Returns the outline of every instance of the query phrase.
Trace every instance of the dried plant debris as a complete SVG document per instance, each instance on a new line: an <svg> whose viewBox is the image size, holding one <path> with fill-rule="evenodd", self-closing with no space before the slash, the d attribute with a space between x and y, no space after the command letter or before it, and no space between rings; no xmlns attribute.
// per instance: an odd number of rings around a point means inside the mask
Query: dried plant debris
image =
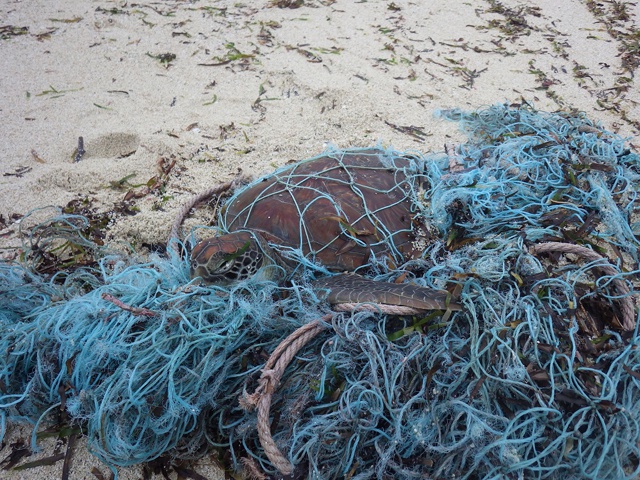
<svg viewBox="0 0 640 480"><path fill-rule="evenodd" d="M53 34L58 31L58 28L54 28L52 27L42 32L37 34L33 34L37 41L42 42L51 39L52 34Z"/></svg>
<svg viewBox="0 0 640 480"><path fill-rule="evenodd" d="M83 17L76 16L71 18L66 19L62 18L63 19L57 18L49 18L49 21L68 24L77 23L83 20Z"/></svg>
<svg viewBox="0 0 640 480"><path fill-rule="evenodd" d="M300 47L289 46L285 46L287 50L293 50L299 53L305 57L309 62L314 63L322 63L322 57L304 48Z"/></svg>
<svg viewBox="0 0 640 480"><path fill-rule="evenodd" d="M4 26L0 26L0 40L6 40L13 37L28 34L29 32L29 27L23 26L24 27L19 27L11 25L6 25Z"/></svg>
<svg viewBox="0 0 640 480"><path fill-rule="evenodd" d="M109 184L106 188L123 191L123 197L106 210L94 196L80 195L60 210L61 216L34 226L27 215L20 223L20 233L30 252L28 260L39 273L50 274L60 271L70 272L80 267L93 266L99 256L103 254L101 250L105 244L110 227L121 217L136 215L141 210L135 203L140 199L152 195L157 197L151 208L155 210L162 210L166 202L173 197L165 193L166 185L177 161L175 158L167 158L161 157L158 161L158 173L143 183L133 183L136 174L130 174Z"/></svg>
<svg viewBox="0 0 640 480"><path fill-rule="evenodd" d="M74 199L62 209L62 213L73 215L62 221L54 220L41 223L29 231L28 235L23 235L30 248L30 261L36 271L43 273L54 273L60 270L73 269L82 266L89 266L95 263L94 253L96 247L104 244L106 226L110 223L110 216L105 213L98 213L93 206L93 201L90 197ZM21 232L25 232L21 222Z"/></svg>
<svg viewBox="0 0 640 480"><path fill-rule="evenodd" d="M32 167L28 166L19 166L21 167L16 167L13 172L7 172L3 173L3 176L7 177L11 177L11 176L19 178L22 178L25 174L30 172L32 171Z"/></svg>
<svg viewBox="0 0 640 480"><path fill-rule="evenodd" d="M148 179L145 183L139 184L133 184L129 183L130 179L134 178L135 174L128 175L116 182L112 182L111 187L116 189L127 190L124 199L123 205L134 199L143 198L153 193L159 195L161 199L161 204L167 201L170 197L165 194L165 189L169 176L177 162L175 158L167 158L161 157L158 161L158 174ZM159 211L158 205L154 205L154 209ZM137 209L133 207L132 213L136 211Z"/></svg>
<svg viewBox="0 0 640 480"><path fill-rule="evenodd" d="M604 25L609 35L618 41L620 55L623 70L628 74L632 75L640 65L640 31L633 22L634 14L631 10L636 4L622 1L598 2L591 0L586 0L585 3L593 15L597 18L598 22Z"/></svg>
<svg viewBox="0 0 640 480"><path fill-rule="evenodd" d="M31 149L31 154L33 159L38 163L45 164L46 162L37 152L35 149Z"/></svg>
<svg viewBox="0 0 640 480"><path fill-rule="evenodd" d="M129 14L129 12L123 8L112 7L110 8L97 7L95 11L101 13L112 15L127 14Z"/></svg>
<svg viewBox="0 0 640 480"><path fill-rule="evenodd" d="M13 468L13 470L18 471L39 467L53 465L58 462L64 460L66 455L63 453L59 453L36 460L22 464Z"/></svg>
<svg viewBox="0 0 640 480"><path fill-rule="evenodd" d="M47 97L53 99L61 97L68 93L74 92L82 90L82 88L66 89L58 89L50 85L48 90L44 90L34 96L39 97Z"/></svg>
<svg viewBox="0 0 640 480"><path fill-rule="evenodd" d="M10 444L9 447L11 451L5 458L0 461L0 466L4 471L9 470L16 466L24 457L28 457L32 454L31 450L23 440L19 440L15 442Z"/></svg>
<svg viewBox="0 0 640 480"><path fill-rule="evenodd" d="M444 64L431 59L429 59L430 63L438 65L444 68L452 75L463 77L464 83L458 86L461 88L470 89L474 88L475 81L482 73L486 72L488 68L479 69L471 69L464 65L464 61L451 58L445 58L448 64Z"/></svg>
<svg viewBox="0 0 640 480"><path fill-rule="evenodd" d="M458 48L466 52L485 53L490 53L499 54L505 56L513 56L517 54L513 51L509 51L503 44L503 40L495 38L490 42L494 47L490 48L477 46L478 45L472 45L463 37L443 42L438 42L439 45L455 48Z"/></svg>
<svg viewBox="0 0 640 480"><path fill-rule="evenodd" d="M76 426L71 426L68 422L67 416L63 409L59 409L55 422L43 430L37 432L36 437L39 441L46 438L53 438L56 440L52 449L51 454L37 459L20 463L24 459L30 457L34 453L24 440L19 439L9 445L11 451L0 463L0 469L7 471L10 470L15 472L27 470L44 466L51 466L63 460L61 480L67 480L71 472L71 459L78 436L82 434L82 430ZM4 443L0 449L4 448Z"/></svg>
<svg viewBox="0 0 640 480"><path fill-rule="evenodd" d="M104 475L101 470L96 467L92 467L91 474L98 480L113 480L115 479L115 475L112 471L109 476Z"/></svg>
<svg viewBox="0 0 640 480"><path fill-rule="evenodd" d="M529 23L526 17L530 15L538 17L541 15L539 7L522 4L511 8L496 0L487 0L491 7L484 12L497 14L503 17L502 19L494 19L489 21L487 27L496 29L502 33L508 40L513 40L521 36L531 35L530 33L537 29Z"/></svg>
<svg viewBox="0 0 640 480"><path fill-rule="evenodd" d="M302 7L304 4L304 0L273 0L268 6L273 7L295 9Z"/></svg>
<svg viewBox="0 0 640 480"><path fill-rule="evenodd" d="M429 136L431 136L431 134L424 131L423 127L409 126L402 126L394 124L385 120L384 123L388 126L394 130L412 137L415 141L422 142Z"/></svg>
<svg viewBox="0 0 640 480"><path fill-rule="evenodd" d="M146 55L158 61L162 65L166 68L172 67L172 62L177 58L176 54L168 52L155 55L147 52Z"/></svg>
<svg viewBox="0 0 640 480"><path fill-rule="evenodd" d="M248 53L244 53L239 50L233 42L229 42L224 45L226 51L224 55L218 55L213 57L211 62L197 64L201 66L221 66L229 64L233 62L241 61L246 64L250 61L255 59L258 52Z"/></svg>
<svg viewBox="0 0 640 480"><path fill-rule="evenodd" d="M561 96L556 86L561 86L563 82L554 77L554 73L566 74L572 72L577 85L587 89L591 95L597 98L596 102L602 108L613 112L622 120L640 131L640 119L637 115L637 102L626 96L633 83L634 73L640 65L640 31L635 23L636 19L629 3L620 1L602 2L586 0L585 4L598 23L604 26L604 30L616 41L621 65L621 72L614 72L613 85L607 86L599 72L591 72L587 67L572 59L571 46L566 34L561 32L553 23L540 27L540 19L544 18L541 9L527 4L508 6L496 0L486 0L490 7L484 10L477 10L479 16L500 16L496 18L490 18L487 23L475 28L496 30L504 37L492 43L500 44L504 40L510 41L535 33L548 42L549 48L536 51L524 49L522 53L534 55L549 55L550 59L560 59L573 63L573 67L566 65L548 65L542 66L544 62L535 57L531 59L529 72L537 77L538 89L544 91L546 96L553 101L561 108L570 108L570 104ZM602 68L610 68L610 65L601 65ZM599 39L592 34L590 38Z"/></svg>
<svg viewBox="0 0 640 480"><path fill-rule="evenodd" d="M635 75L640 65L640 30L636 24L638 20L629 5L635 5L620 1L602 2L596 2L592 0L586 0L586 5L600 24L604 25L605 30L617 43L622 72L616 74L615 82L611 87L599 90L597 94L597 103L602 108L613 112L640 132L640 121L638 103L626 96L634 82ZM606 69L610 65L601 65Z"/></svg>

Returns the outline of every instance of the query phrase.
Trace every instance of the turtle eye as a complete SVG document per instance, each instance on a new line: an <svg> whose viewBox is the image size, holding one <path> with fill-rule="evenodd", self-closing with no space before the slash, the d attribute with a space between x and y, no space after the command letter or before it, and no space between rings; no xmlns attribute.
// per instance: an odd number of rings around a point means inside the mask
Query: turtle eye
<svg viewBox="0 0 640 480"><path fill-rule="evenodd" d="M228 271L232 268L235 263L235 259L231 259L223 263L218 270L224 272Z"/></svg>

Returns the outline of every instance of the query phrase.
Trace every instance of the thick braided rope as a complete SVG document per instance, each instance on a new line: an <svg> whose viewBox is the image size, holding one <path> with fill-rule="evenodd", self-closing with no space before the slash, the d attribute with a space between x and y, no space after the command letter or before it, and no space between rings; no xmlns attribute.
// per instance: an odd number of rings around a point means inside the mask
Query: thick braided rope
<svg viewBox="0 0 640 480"><path fill-rule="evenodd" d="M226 182L215 186L190 198L183 206L177 214L169 234L167 241L167 245L174 249L178 253L179 248L177 244L174 240L178 240L179 238L178 232L184 220L184 219L192 208L199 203L215 195L218 195L230 189L235 182Z"/></svg>
<svg viewBox="0 0 640 480"><path fill-rule="evenodd" d="M376 313L380 313L399 316L406 315L416 315L425 311L410 307L402 306L379 304L370 304L348 303L340 303L332 306L332 310L344 312L347 311L368 311Z"/></svg>
<svg viewBox="0 0 640 480"><path fill-rule="evenodd" d="M615 275L619 273L614 267L610 265L606 258L602 256L590 249L579 245L559 242L546 242L532 247L533 253L557 252L574 254L579 256L590 262L597 261L604 262L596 267L603 271L606 275ZM629 289L625 283L619 279L615 278L611 280L615 285L619 294L624 297L619 299L620 306L622 313L622 326L625 330L632 331L635 327L635 310Z"/></svg>
<svg viewBox="0 0 640 480"><path fill-rule="evenodd" d="M290 475L293 471L293 467L280 451L271 435L269 418L272 395L276 390L284 371L297 352L326 327L322 322L330 319L333 315L329 314L317 320L303 326L295 331L279 344L269 358L262 372L258 388L254 394L259 396L257 400L257 427L259 439L265 453L274 466L284 475ZM413 315L422 311L414 308L393 305L342 303L331 307L337 311L370 311L394 315Z"/></svg>
<svg viewBox="0 0 640 480"><path fill-rule="evenodd" d="M284 475L290 475L293 471L293 467L280 451L271 435L269 418L272 395L276 390L285 369L300 349L327 327L322 322L330 319L332 315L328 314L297 329L284 340L280 344L272 354L266 364L259 381L259 386L255 393L260 395L257 404L257 429L260 442L267 456L273 465Z"/></svg>

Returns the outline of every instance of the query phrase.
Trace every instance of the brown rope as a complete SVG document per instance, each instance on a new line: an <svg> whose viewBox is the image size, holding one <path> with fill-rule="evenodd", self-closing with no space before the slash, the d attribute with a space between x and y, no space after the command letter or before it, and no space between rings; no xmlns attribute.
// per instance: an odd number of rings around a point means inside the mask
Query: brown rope
<svg viewBox="0 0 640 480"><path fill-rule="evenodd" d="M257 463L253 458L249 457L243 457L239 460L243 467L245 477L251 480L267 480L268 477L261 470Z"/></svg>
<svg viewBox="0 0 640 480"><path fill-rule="evenodd" d="M252 395L246 395L240 402L243 408L257 407L257 427L260 443L271 463L284 475L290 475L293 471L293 466L280 451L271 435L269 422L271 401L273 394L276 390L286 368L299 350L326 328L323 322L331 319L333 314L327 314L320 319L311 322L297 329L278 345L267 361L258 382L259 386Z"/></svg>
<svg viewBox="0 0 640 480"><path fill-rule="evenodd" d="M194 196L187 201L180 210L177 215L172 226L167 242L167 245L179 254L179 248L177 242L173 240L178 240L179 238L178 232L185 218L193 207L199 203L215 195L218 195L230 189L235 182L227 182L211 188Z"/></svg>
<svg viewBox="0 0 640 480"><path fill-rule="evenodd" d="M309 323L297 329L278 345L267 361L258 382L259 386L252 395L245 394L240 400L241 406L246 409L257 408L257 427L260 443L271 463L284 475L290 475L293 471L293 466L280 451L271 435L269 422L271 401L286 368L298 351L322 331L326 328L324 323L332 318L332 314L327 314L320 319ZM410 315L420 313L422 310L407 307L379 304L363 304L343 303L332 306L337 311L372 311L395 315Z"/></svg>
<svg viewBox="0 0 640 480"><path fill-rule="evenodd" d="M601 261L602 263L596 267L608 275L617 275L619 272L609 263L607 259L590 249L579 245L559 242L549 242L532 246L533 253L559 252L566 254L575 254L590 262ZM635 309L633 301L630 295L630 291L626 284L620 279L614 278L612 280L619 294L623 297L618 299L622 314L622 328L629 331L635 330Z"/></svg>
<svg viewBox="0 0 640 480"><path fill-rule="evenodd" d="M269 422L271 401L286 368L298 351L322 331L326 328L324 323L332 318L332 314L327 314L320 319L309 323L297 329L278 345L267 361L258 382L259 386L252 395L245 394L240 400L241 406L246 409L257 408L257 427L259 439L265 453L273 465L284 475L290 475L293 471L293 467L280 451L271 435ZM366 304L342 303L333 305L332 308L337 311L371 311L394 315L411 315L420 313L422 310L409 307L380 304Z"/></svg>

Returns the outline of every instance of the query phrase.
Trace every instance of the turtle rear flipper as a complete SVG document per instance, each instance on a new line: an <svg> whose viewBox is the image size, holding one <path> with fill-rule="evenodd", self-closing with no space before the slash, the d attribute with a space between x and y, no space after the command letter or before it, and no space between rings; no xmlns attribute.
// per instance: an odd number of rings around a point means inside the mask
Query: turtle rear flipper
<svg viewBox="0 0 640 480"><path fill-rule="evenodd" d="M313 282L315 289L328 291L325 298L330 304L353 303L368 303L409 307L421 310L451 310L456 311L461 310L461 306L454 302L450 301L450 295L447 291L436 290L410 284L400 284L385 282L380 282L365 278L356 274L343 274L330 277L325 277Z"/></svg>

